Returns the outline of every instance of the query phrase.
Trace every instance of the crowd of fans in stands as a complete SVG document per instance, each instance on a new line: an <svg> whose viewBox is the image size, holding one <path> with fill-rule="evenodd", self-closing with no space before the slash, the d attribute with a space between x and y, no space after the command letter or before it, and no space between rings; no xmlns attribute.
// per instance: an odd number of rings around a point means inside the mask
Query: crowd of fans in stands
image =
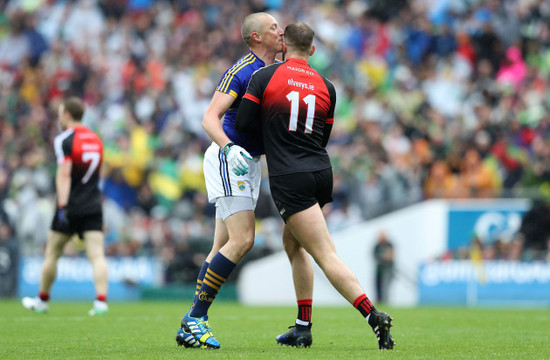
<svg viewBox="0 0 550 360"><path fill-rule="evenodd" d="M100 134L105 144L104 181L107 255L156 255L171 266L184 256L197 265L203 261L197 247L211 244L214 208L207 203L202 172L202 154L211 141L201 127L202 115L224 70L247 51L240 35L240 21L252 11L271 11L283 26L300 19L316 29L316 52L310 64L334 82L338 94L334 128L329 148L335 175L334 202L325 208L329 226L333 230L427 198L520 197L550 198L550 2L542 0L298 0L253 0L245 1L205 0L160 1L144 0L100 0L32 1L0 1L0 215L8 219L25 255L41 254L53 212L54 160L51 141L58 132L56 110L59 100L66 95L82 96L87 105L85 123ZM264 183L258 207L257 255L280 249L280 221L271 202L268 184Z"/></svg>

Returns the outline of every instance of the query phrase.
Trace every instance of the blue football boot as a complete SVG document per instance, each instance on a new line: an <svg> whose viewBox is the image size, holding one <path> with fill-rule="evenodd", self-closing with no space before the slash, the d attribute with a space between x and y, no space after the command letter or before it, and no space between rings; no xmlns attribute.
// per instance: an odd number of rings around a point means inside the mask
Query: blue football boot
<svg viewBox="0 0 550 360"><path fill-rule="evenodd" d="M205 344L207 348L212 349L219 349L221 345L213 335L209 326L208 321L208 315L198 318L191 317L188 311L184 316L182 320L181 326L183 330L188 333L192 334L201 345Z"/></svg>
<svg viewBox="0 0 550 360"><path fill-rule="evenodd" d="M190 333L187 332L183 329L181 328L177 331L176 340L178 346L183 346L186 348L206 348L206 345L201 345L199 341Z"/></svg>

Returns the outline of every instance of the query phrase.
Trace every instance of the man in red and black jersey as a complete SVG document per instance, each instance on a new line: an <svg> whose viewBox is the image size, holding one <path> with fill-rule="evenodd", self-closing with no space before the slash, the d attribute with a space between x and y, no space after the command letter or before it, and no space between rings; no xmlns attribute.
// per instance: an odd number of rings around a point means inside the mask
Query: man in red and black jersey
<svg viewBox="0 0 550 360"><path fill-rule="evenodd" d="M54 139L54 149L58 165L55 179L57 194L57 210L53 219L48 238L38 297L34 298L25 297L22 301L25 307L36 312L47 312L51 286L55 280L57 261L62 254L65 246L74 234L78 234L79 238L85 242L86 253L93 267L94 280L97 298L94 302L94 307L89 311L90 315L103 314L108 311L106 300L108 283L107 265L104 253L104 241L101 194L99 187L100 172L103 156L103 145L101 140L96 134L81 123L84 111L84 104L79 98L71 97L61 103L58 110L59 124L63 132Z"/></svg>
<svg viewBox="0 0 550 360"><path fill-rule="evenodd" d="M307 251L315 260L332 284L365 318L377 336L380 349L392 349L394 344L390 331L392 316L376 310L361 287L355 275L339 258L321 210L322 206L332 201L332 168L326 148L332 128L336 96L333 84L308 65L308 60L315 50L313 45L314 31L305 23L295 23L287 26L284 33L287 61L261 69L253 74L237 115L236 126L239 131L256 131L261 130L269 173L270 187L273 199L285 224L297 241L285 244L285 249L292 265L294 256L301 251ZM289 331L276 337L278 343L295 346L311 346L311 323L297 322ZM313 274L298 274L293 270L297 298L312 297ZM303 279L301 285L296 279Z"/></svg>

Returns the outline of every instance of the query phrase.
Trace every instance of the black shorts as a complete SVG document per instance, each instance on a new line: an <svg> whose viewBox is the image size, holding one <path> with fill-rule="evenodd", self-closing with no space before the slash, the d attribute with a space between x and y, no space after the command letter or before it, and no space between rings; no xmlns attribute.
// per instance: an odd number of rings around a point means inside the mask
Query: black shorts
<svg viewBox="0 0 550 360"><path fill-rule="evenodd" d="M68 217L68 224L60 224L59 221L57 212L56 210L51 226L51 230L59 232L70 235L77 233L82 240L84 231L103 231L103 219L102 212L92 214L84 215L74 215L69 212Z"/></svg>
<svg viewBox="0 0 550 360"><path fill-rule="evenodd" d="M332 202L333 178L332 169L328 168L323 170L312 172L295 173L277 176L273 176L269 178L272 197L281 217L285 220L290 216L306 209L317 203L322 207L327 203Z"/></svg>

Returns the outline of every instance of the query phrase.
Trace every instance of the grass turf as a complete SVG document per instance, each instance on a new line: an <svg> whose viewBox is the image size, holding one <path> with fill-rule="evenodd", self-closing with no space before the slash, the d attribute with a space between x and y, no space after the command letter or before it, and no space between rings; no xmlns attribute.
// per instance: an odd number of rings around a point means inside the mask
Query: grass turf
<svg viewBox="0 0 550 360"><path fill-rule="evenodd" d="M34 314L23 308L17 300L0 301L0 359L175 359L182 358L203 359L446 359L550 359L550 309L514 309L418 308L411 309L381 307L394 317L393 335L397 342L396 349L389 351L379 351L374 335L357 311L349 307L329 307L313 306L313 346L307 350L278 346L273 338L293 323L297 310L293 307L248 307L233 303L217 302L210 311L210 326L223 347L218 350L187 349L176 346L175 335L188 302L158 302L111 303L109 315L92 317L87 316L88 303L68 303L52 301L49 314Z"/></svg>

